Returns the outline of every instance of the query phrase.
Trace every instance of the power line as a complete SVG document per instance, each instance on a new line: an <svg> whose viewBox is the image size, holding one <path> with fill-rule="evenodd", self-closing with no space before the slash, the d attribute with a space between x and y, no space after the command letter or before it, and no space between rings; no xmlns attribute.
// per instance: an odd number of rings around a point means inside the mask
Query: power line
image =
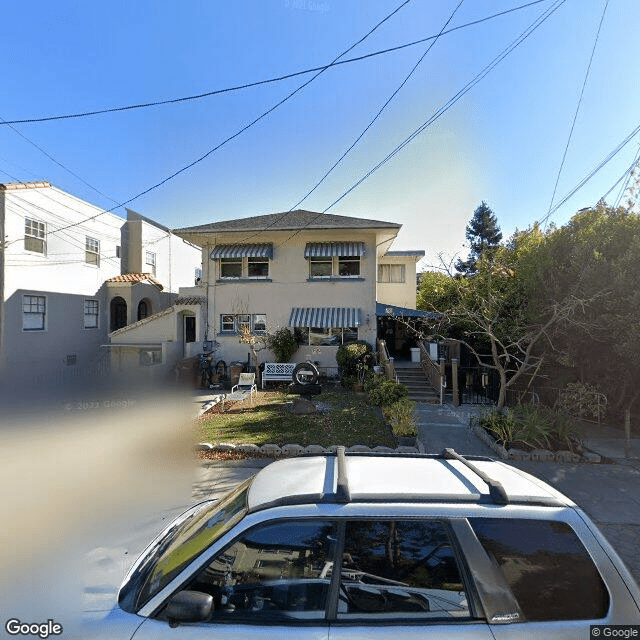
<svg viewBox="0 0 640 640"><path fill-rule="evenodd" d="M243 239L244 242L266 231L274 226L288 214L294 210L312 194L357 144L376 121L381 114L403 87L413 74L422 61L443 33L446 27L452 19L464 0L460 1L438 34L432 41L426 50L421 56L408 74L379 110L375 116L355 140L340 157L307 194L286 212L276 218L263 229L248 236ZM291 239L294 236L290 236L285 242Z"/></svg>
<svg viewBox="0 0 640 640"><path fill-rule="evenodd" d="M464 1L460 0L440 31L436 37L435 37L404 79L378 111L374 117L356 139L313 187L308 191L304 197L291 207L290 211L296 208L310 196L324 181L359 142L373 125L386 108L405 85L429 52L436 43Z"/></svg>
<svg viewBox="0 0 640 640"><path fill-rule="evenodd" d="M437 35L428 37L418 40L346 60L335 60L329 64L294 72L271 78L188 96L108 108L53 116L48 116L0 121L0 125L7 125L31 123L38 123L79 118L146 108L197 100L226 93L233 92L271 83L275 83L295 77L328 69L332 67L364 60L373 57L401 50L405 48L414 46L467 27L476 25L484 22L549 0L534 0L525 4L452 28Z"/></svg>
<svg viewBox="0 0 640 640"><path fill-rule="evenodd" d="M27 137L1 117L0 118L0 125L7 124L15 133L42 153L50 160L74 177L100 195L117 204L117 201L105 194L60 162L39 145Z"/></svg>
<svg viewBox="0 0 640 640"><path fill-rule="evenodd" d="M588 65L583 82L580 94L572 122L569 134L556 179L549 207L551 211L562 171L564 165L574 129L582 101L585 89L598 42L600 33L608 5L609 0L605 0L605 4L596 34Z"/></svg>
<svg viewBox="0 0 640 640"><path fill-rule="evenodd" d="M435 122L487 75L514 50L521 44L551 16L556 11L564 4L567 0L556 0L554 4L544 12L519 36L499 54L480 72L446 103L435 112L429 118L398 145L387 156L371 169L338 198L327 207L321 214L325 213L332 208L389 161L426 129Z"/></svg>
<svg viewBox="0 0 640 640"><path fill-rule="evenodd" d="M109 213L120 207L127 205L153 190L159 187L201 162L223 146L243 133L279 107L312 82L326 70L322 69L310 79L298 87L277 103L252 121L211 149L203 155L159 182L151 186L134 196L110 209L80 221L55 230L54 233L82 224L87 221L95 219L104 213ZM360 44L401 9L412 0L404 0L400 5L380 21L361 38L336 57L332 62L332 64L338 60Z"/></svg>
<svg viewBox="0 0 640 640"><path fill-rule="evenodd" d="M564 204L614 157L640 132L640 124L586 176L559 202L537 223L540 225L545 224L549 217Z"/></svg>

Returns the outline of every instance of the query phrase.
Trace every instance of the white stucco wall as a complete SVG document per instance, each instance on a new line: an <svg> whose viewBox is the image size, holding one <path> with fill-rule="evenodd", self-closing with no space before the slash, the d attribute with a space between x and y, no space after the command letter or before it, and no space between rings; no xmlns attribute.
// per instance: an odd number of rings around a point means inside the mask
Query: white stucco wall
<svg viewBox="0 0 640 640"><path fill-rule="evenodd" d="M320 231L303 231L290 240L291 232L261 233L260 242L273 242L274 252L268 280L237 281L220 279L218 270L220 262L208 259L205 274L209 302L208 325L208 337L218 341L221 345L216 357L228 361L246 361L249 350L248 345L239 343L239 336L221 334L220 319L221 314L266 314L268 331L272 332L281 327L287 327L292 307L354 307L360 309L362 323L359 328L359 338L375 345L376 331L375 302L376 286L376 233L371 231L324 230ZM366 256L361 259L360 277L329 280L310 280L308 276L308 262L304 256L306 242L328 242L332 241L365 242ZM299 361L310 359L320 361L324 367L335 364L335 347L317 347L312 355L301 348L292 360ZM218 237L219 244L231 244L244 240L241 234L225 234L223 239ZM273 358L267 351L259 354L262 362ZM208 258L212 250L209 246L205 252Z"/></svg>
<svg viewBox="0 0 640 640"><path fill-rule="evenodd" d="M7 243L5 252L2 336L2 349L0 353L0 372L19 378L32 376L34 371L43 372L50 371L52 375L67 372L72 368L89 369L98 365L102 357L100 345L105 343L107 336L105 280L121 273L121 260L116 255L116 247L121 247L121 230L123 219L51 186L40 186L36 188L5 189L2 193L5 238ZM22 305L25 295L45 297L45 329L41 331L24 331ZM25 222L26 218L46 224L46 252L42 253L25 249ZM84 329L84 300L97 300L99 305L98 328ZM99 240L100 261L98 266L85 262L86 236ZM74 364L67 364L69 355Z"/></svg>
<svg viewBox="0 0 640 640"><path fill-rule="evenodd" d="M202 258L201 249L172 234L167 228L128 210L127 224L129 240L128 261L128 272L150 273L150 268L145 261L147 252L155 253L156 258L156 271L155 276L167 292L177 293L180 287L189 287L195 285L195 270L202 267Z"/></svg>

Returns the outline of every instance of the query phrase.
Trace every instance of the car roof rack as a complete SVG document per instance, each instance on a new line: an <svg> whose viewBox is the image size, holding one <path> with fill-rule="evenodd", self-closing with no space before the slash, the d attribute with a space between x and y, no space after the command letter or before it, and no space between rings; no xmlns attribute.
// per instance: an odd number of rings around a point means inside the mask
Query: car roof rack
<svg viewBox="0 0 640 640"><path fill-rule="evenodd" d="M490 477L482 471L463 456L459 454L452 448L445 448L442 453L442 458L449 460L456 460L462 463L484 481L488 486L491 499L496 504L500 504L505 505L509 503L509 498L502 484L498 481Z"/></svg>

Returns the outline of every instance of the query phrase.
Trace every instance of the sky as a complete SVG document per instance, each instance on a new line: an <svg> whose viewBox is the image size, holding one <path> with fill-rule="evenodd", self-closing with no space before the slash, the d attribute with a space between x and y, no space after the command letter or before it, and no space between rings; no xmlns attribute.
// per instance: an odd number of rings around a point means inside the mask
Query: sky
<svg viewBox="0 0 640 640"><path fill-rule="evenodd" d="M92 116L0 126L0 182L45 180L89 202L124 216L126 206L171 228L286 211L292 207L402 223L394 248L425 250L421 268L432 268L466 253L465 226L482 200L492 208L505 237L540 220L562 225L580 208L594 205L623 176L639 151L640 133L572 197L547 216L552 204L559 203L640 124L638 78L640 3L635 0L544 0L520 9L532 0L208 0L111 0L107 3L24 1L3 6L1 119L8 121L64 115L184 97L261 81L328 64L358 42L342 59L357 57L421 40L453 28L437 39L329 68L315 78L308 74L194 100ZM346 192L459 92L539 18L558 6L528 37L427 128L342 199ZM359 142L306 200L301 201L360 135L416 65L416 69ZM510 12L468 27L462 25L517 8ZM157 187L159 183L208 154L205 158ZM271 109L310 79L309 83L275 109Z"/></svg>

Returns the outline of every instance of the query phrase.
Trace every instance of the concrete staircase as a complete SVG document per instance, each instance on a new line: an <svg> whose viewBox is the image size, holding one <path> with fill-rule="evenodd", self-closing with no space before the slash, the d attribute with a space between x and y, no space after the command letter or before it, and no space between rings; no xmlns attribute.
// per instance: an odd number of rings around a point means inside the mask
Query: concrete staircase
<svg viewBox="0 0 640 640"><path fill-rule="evenodd" d="M435 389L431 386L424 373L421 367L404 365L400 362L395 362L395 368L396 374L400 383L408 387L409 391L409 398L417 402L428 403L439 402L440 398Z"/></svg>

